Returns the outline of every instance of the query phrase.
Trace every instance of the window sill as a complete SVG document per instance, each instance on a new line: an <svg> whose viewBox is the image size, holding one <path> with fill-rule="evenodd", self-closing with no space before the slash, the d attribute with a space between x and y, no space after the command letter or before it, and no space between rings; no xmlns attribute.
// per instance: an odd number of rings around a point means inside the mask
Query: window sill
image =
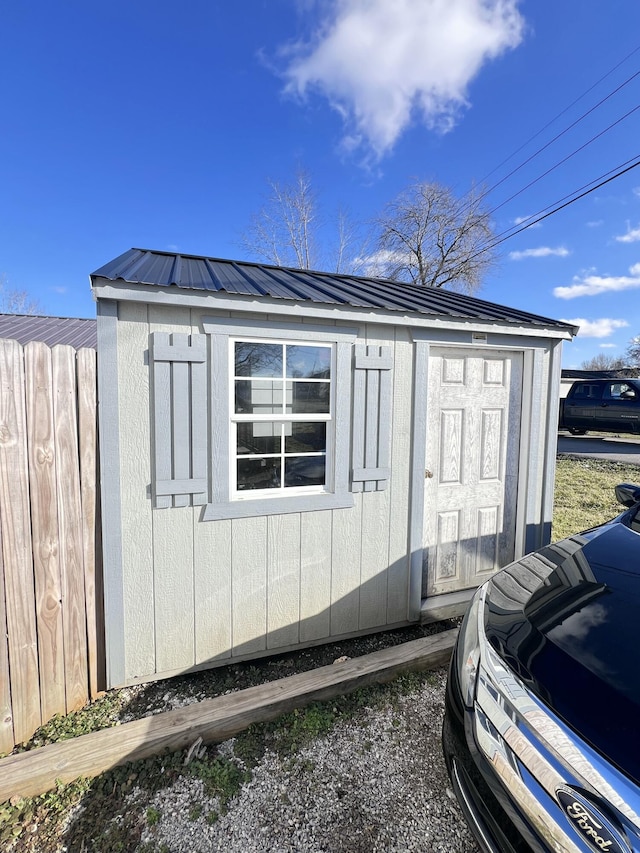
<svg viewBox="0 0 640 853"><path fill-rule="evenodd" d="M309 495L298 495L283 497L247 499L235 501L211 503L205 506L202 521L255 517L302 512L318 511L352 507L354 503L354 496L349 492L336 494L328 493Z"/></svg>

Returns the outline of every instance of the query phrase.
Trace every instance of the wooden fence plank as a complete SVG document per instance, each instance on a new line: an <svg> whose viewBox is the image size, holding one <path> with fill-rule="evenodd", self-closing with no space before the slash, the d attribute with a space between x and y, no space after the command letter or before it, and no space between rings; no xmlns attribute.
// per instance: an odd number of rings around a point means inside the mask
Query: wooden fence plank
<svg viewBox="0 0 640 853"><path fill-rule="evenodd" d="M75 350L68 346L55 346L52 351L53 382L55 391L54 410L56 423L55 438L57 465L57 489L59 509L60 560L64 614L65 675L67 712L82 707L88 700L87 645L83 556L77 427Z"/></svg>
<svg viewBox="0 0 640 853"><path fill-rule="evenodd" d="M41 722L37 648L36 616L29 499L23 359L22 348L15 340L0 340L0 518L5 576L6 610L11 692L16 743L28 739Z"/></svg>
<svg viewBox="0 0 640 853"><path fill-rule="evenodd" d="M42 720L46 721L56 713L66 714L64 666L63 620L62 612L57 499L56 485L51 350L44 343L32 342L24 347L26 395L27 436L33 553L33 565L35 588Z"/></svg>
<svg viewBox="0 0 640 853"><path fill-rule="evenodd" d="M102 587L100 575L101 564L97 559L96 537L97 515L97 420L96 350L84 348L77 351L78 438L79 442L80 485L82 516L82 532L87 638L88 667L90 698L94 699L106 687L101 677L100 659L104 654L103 632L104 628L102 602L99 594Z"/></svg>
<svg viewBox="0 0 640 853"><path fill-rule="evenodd" d="M34 796L54 787L59 780L65 784L80 776L93 777L117 765L151 756L166 750L178 750L188 747L200 736L204 742L224 741L255 723L269 720L315 701L325 701L370 684L388 682L403 672L433 668L447 664L458 630L453 629L364 656L203 701L187 707L163 713L52 745L10 756L0 761L0 802L15 796Z"/></svg>
<svg viewBox="0 0 640 853"><path fill-rule="evenodd" d="M15 745L14 735L10 685L9 652L7 632L5 593L4 564L0 545L0 753L9 753Z"/></svg>

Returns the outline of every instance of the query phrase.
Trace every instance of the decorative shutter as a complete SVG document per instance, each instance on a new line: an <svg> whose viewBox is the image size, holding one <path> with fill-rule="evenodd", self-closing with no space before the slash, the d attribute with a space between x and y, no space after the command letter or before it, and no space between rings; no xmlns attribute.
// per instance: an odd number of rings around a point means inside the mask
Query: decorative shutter
<svg viewBox="0 0 640 853"><path fill-rule="evenodd" d="M392 358L392 347L355 344L355 353L353 431L352 469L352 492L385 490L390 476L390 441Z"/></svg>
<svg viewBox="0 0 640 853"><path fill-rule="evenodd" d="M207 352L205 335L171 334L156 331L151 335L150 358L152 369L154 456L155 468L153 486L154 506L160 508L205 505L208 499L207 462Z"/></svg>

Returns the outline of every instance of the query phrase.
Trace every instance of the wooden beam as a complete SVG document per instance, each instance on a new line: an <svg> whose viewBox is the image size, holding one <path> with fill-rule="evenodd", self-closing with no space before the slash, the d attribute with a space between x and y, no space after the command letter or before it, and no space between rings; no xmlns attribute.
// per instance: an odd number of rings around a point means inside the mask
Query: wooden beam
<svg viewBox="0 0 640 853"><path fill-rule="evenodd" d="M469 589L450 593L445 593L441 595L431 596L422 601L420 616L421 624L428 624L463 616L468 608L469 603L475 592L476 588Z"/></svg>
<svg viewBox="0 0 640 853"><path fill-rule="evenodd" d="M349 660L200 702L192 705L7 757L0 761L0 802L15 796L35 796L55 787L57 781L67 783L79 777L93 777L120 764L145 758L166 751L180 750L189 746L200 736L204 742L220 742L234 736L252 724L269 720L315 701L327 700L371 684L388 682L404 672L428 669L443 665L449 660L458 630L453 629Z"/></svg>

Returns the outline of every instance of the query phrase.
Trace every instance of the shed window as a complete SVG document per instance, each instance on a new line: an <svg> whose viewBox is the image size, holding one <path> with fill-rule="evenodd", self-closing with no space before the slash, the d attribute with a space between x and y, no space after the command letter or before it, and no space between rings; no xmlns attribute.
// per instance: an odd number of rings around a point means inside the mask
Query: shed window
<svg viewBox="0 0 640 853"><path fill-rule="evenodd" d="M251 497L276 495L285 491L320 492L326 489L329 466L327 460L333 428L332 401L333 346L298 342L266 342L258 340L231 340L232 389L231 422L231 478L232 496L240 500L249 492Z"/></svg>
<svg viewBox="0 0 640 853"><path fill-rule="evenodd" d="M350 450L353 348L357 330L338 325L313 325L306 322L205 317L202 322L204 332L210 336L211 368L210 402L211 448L210 498L202 520L212 520L351 507L354 502L350 487Z"/></svg>

